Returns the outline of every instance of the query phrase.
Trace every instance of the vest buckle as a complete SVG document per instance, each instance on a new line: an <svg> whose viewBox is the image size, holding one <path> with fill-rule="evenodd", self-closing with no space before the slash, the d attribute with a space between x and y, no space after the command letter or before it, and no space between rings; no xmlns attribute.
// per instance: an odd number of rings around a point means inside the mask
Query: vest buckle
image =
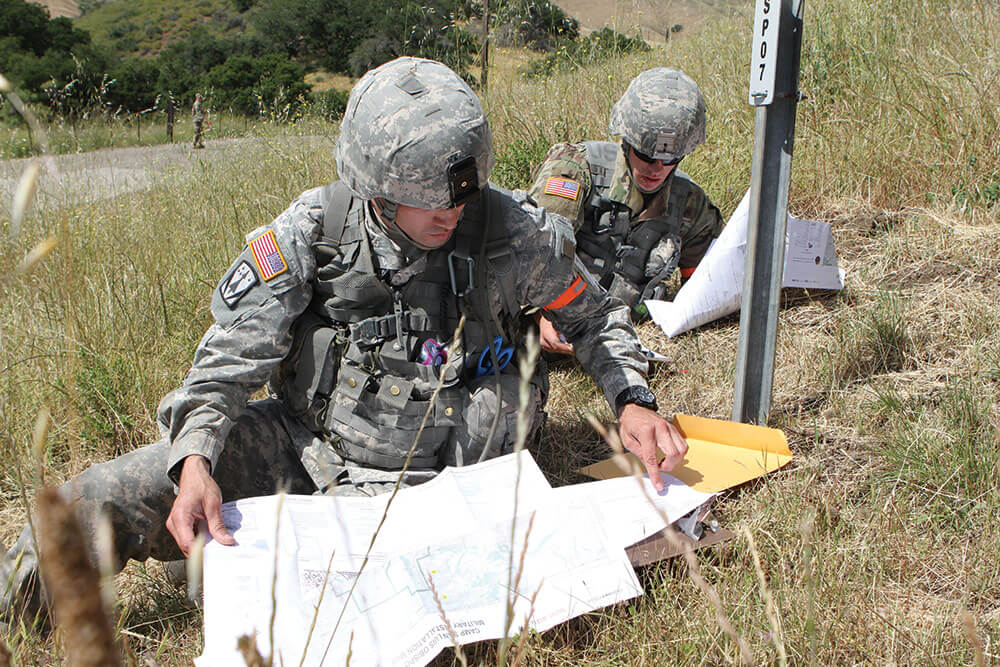
<svg viewBox="0 0 1000 667"><path fill-rule="evenodd" d="M474 287L474 273L475 261L472 257L459 255L457 254L457 250L452 250L448 255L448 265L451 288L454 295L461 298L467 295ZM465 262L467 270L467 284L466 289L459 291L456 278L456 260Z"/></svg>

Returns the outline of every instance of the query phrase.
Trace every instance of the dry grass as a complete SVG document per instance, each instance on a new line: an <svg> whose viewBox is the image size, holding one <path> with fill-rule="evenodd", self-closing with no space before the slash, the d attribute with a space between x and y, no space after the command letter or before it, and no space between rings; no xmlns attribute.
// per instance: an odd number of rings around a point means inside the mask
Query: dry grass
<svg viewBox="0 0 1000 667"><path fill-rule="evenodd" d="M790 663L964 663L997 661L1000 638L1000 538L991 528L1000 504L1000 220L999 191L1000 12L995 2L854 2L826 0L807 5L802 85L809 98L800 106L791 206L794 212L831 222L849 285L840 294L788 291L782 308L772 422L786 432L797 457L793 466L723 497L718 513L724 524L753 535L698 554L700 572L717 593L721 607L758 662L778 662L782 645ZM38 407L50 404L55 419L45 453L48 479L66 479L90 464L155 438L153 415L159 398L179 383L209 319L208 294L249 229L279 212L297 192L335 177L330 144L299 154L274 141L223 168L167 177L149 192L102 203L26 215L21 239L0 238L0 298L0 530L7 545L24 519L12 465L27 452ZM496 175L506 185L524 185L531 167L554 141L603 138L608 109L633 75L652 65L680 66L702 84L709 106L709 142L684 164L728 214L749 182L752 112L744 100L750 11L734 22L722 17L694 35L685 31L659 51L542 81L523 81L512 67L495 70L486 98L500 163ZM716 621L716 608L690 580L682 563L660 563L640 571L645 597L519 640L518 659L531 665L731 663L741 658ZM648 324L639 328L645 341L676 361L656 369L651 383L665 408L703 416L730 417L738 323L732 317L676 339L666 339ZM143 660L185 665L200 649L200 616L152 567L132 565L119 581L119 625ZM552 373L549 421L537 459L555 484L576 481L575 468L607 456L607 449L581 418L602 401L592 382L570 364ZM53 640L14 631L7 636L17 663L52 660ZM52 236L60 241L31 271L14 272L30 250ZM465 650L469 664L496 661L495 645L476 645ZM775 641L773 614L780 621L781 643Z"/></svg>
<svg viewBox="0 0 1000 667"><path fill-rule="evenodd" d="M77 521L72 507L62 499L55 488L46 487L39 492L37 537L40 553L42 572L47 592L51 599L56 624L62 639L65 663L77 667L113 667L121 664L119 647L114 640L111 626L106 615L100 590L98 573L90 561L84 535Z"/></svg>

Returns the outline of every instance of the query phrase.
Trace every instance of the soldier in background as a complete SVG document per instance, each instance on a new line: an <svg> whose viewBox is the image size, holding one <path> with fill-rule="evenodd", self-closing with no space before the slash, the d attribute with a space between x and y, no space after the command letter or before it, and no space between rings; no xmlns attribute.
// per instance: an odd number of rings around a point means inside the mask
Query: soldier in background
<svg viewBox="0 0 1000 667"><path fill-rule="evenodd" d="M477 97L461 78L439 62L403 57L366 73L351 92L335 151L340 181L306 191L272 222L246 235L247 243L213 291L211 309L216 321L201 340L183 386L164 397L157 412L161 441L93 467L61 486L91 536L103 511L112 521L116 564L152 557L166 562L188 554L202 519L213 539L230 546L234 541L221 518L221 502L274 493L280 485L297 494L372 495L433 478L445 465L466 465L512 451L516 439L519 378L516 342L523 339L524 308L541 308L578 347L580 364L595 378L618 417L622 441L642 458L657 488L663 488L659 474L682 460L688 446L678 431L661 417L645 379L647 367L624 305L587 284L576 271L572 224L533 205L524 192L503 190L487 183L494 163L490 127ZM0 581L7 582L2 607L30 613L43 607L35 581L37 565L30 529L0 561ZM538 442L548 388L546 365L540 361L530 382L528 444ZM248 400L267 382L270 398ZM457 341L451 340L462 315L468 318ZM443 387L431 406L432 393L443 375Z"/></svg>
<svg viewBox="0 0 1000 667"><path fill-rule="evenodd" d="M705 141L705 105L697 84L680 71L658 67L636 76L611 111L609 129L621 142L595 141L559 144L550 149L543 163L535 170L530 195L547 211L561 214L574 222L578 256L605 290L624 301L638 317L647 315L643 300L663 297L667 288L665 282L678 267L682 281L687 280L723 227L721 213L701 188L676 167L682 159ZM545 351L571 354L574 350L553 327L547 316L537 317Z"/></svg>
<svg viewBox="0 0 1000 667"><path fill-rule="evenodd" d="M197 149L205 147L202 136L205 119L205 113L203 107L203 98L200 93L196 93L194 103L192 109L192 115L194 130L193 148Z"/></svg>
<svg viewBox="0 0 1000 667"><path fill-rule="evenodd" d="M175 119L175 107L173 95L168 90L166 97L166 131L168 140L172 143L173 139L173 134Z"/></svg>

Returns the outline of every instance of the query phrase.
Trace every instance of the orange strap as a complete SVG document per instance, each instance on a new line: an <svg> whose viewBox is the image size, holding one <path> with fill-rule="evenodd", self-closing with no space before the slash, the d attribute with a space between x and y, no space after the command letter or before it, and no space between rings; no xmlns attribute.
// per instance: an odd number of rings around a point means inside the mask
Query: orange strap
<svg viewBox="0 0 1000 667"><path fill-rule="evenodd" d="M544 307L544 310L550 311L559 309L567 305L577 298L584 291L586 284L580 276L577 276L568 288L554 300Z"/></svg>
<svg viewBox="0 0 1000 667"><path fill-rule="evenodd" d="M695 271L697 267L693 267L689 268L680 268L680 273L681 277L685 279L690 278Z"/></svg>

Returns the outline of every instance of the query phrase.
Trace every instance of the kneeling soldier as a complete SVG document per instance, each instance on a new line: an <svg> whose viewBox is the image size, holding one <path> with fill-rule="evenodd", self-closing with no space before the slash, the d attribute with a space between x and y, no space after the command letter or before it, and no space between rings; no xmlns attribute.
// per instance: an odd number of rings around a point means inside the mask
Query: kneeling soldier
<svg viewBox="0 0 1000 667"><path fill-rule="evenodd" d="M623 442L641 456L659 486L658 470L670 470L687 451L683 437L657 414L626 308L586 284L575 271L571 223L537 208L525 193L504 191L487 183L493 163L491 130L477 97L453 71L433 61L402 57L365 74L350 95L335 152L341 181L306 191L272 222L246 235L247 245L222 277L211 301L215 321L201 341L182 387L163 398L157 416L163 440L87 470L61 487L92 536L101 511L112 518L116 562L152 557L166 562L188 554L202 518L215 541L233 544L219 512L222 501L273 493L281 485L292 493L375 494L389 489L402 474L404 485L430 480L444 465L465 465L510 451L515 441L518 379L516 357L524 309L542 308L578 347L580 359L618 413ZM28 529L2 560L5 608L32 612L42 607L35 580L37 561ZM547 369L540 363L531 381L529 443L540 433L547 390ZM265 382L271 387L271 398L248 401ZM454 350L451 341L462 314L468 318ZM432 395L442 374L444 387L431 406ZM419 426L429 408L431 416L418 439Z"/></svg>
<svg viewBox="0 0 1000 667"><path fill-rule="evenodd" d="M676 166L705 140L705 104L696 82L677 70L658 68L638 74L611 110L609 131L620 138L620 143L597 141L554 145L534 174L530 195L550 213L559 213L574 222L578 256L603 288L629 305L637 316L647 315L642 300L662 297L666 291L665 282L678 267L682 281L691 275L724 224L720 212L697 184ZM549 352L572 353L572 347L560 338L547 317L539 317L542 345Z"/></svg>

